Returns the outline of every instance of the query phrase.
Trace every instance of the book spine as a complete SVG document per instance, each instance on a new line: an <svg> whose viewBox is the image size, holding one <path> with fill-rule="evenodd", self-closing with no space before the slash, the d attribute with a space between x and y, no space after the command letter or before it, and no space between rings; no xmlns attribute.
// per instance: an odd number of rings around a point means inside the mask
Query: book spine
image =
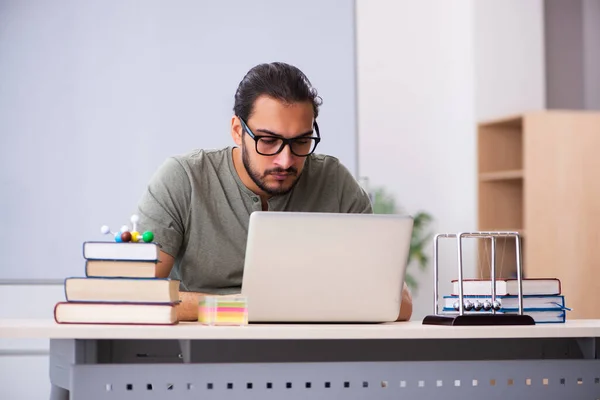
<svg viewBox="0 0 600 400"><path fill-rule="evenodd" d="M562 281L561 283L560 279L556 279L558 283L558 294L562 294Z"/></svg>
<svg viewBox="0 0 600 400"><path fill-rule="evenodd" d="M59 302L55 304L53 311L53 316L56 323L60 324L61 322L58 321L57 315L57 311L58 307L62 304L64 304L64 302Z"/></svg>

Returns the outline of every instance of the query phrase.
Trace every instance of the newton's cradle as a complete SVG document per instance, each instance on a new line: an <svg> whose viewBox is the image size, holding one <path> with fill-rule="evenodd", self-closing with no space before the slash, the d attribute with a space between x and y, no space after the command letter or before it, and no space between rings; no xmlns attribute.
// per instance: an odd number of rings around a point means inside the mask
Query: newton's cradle
<svg viewBox="0 0 600 400"><path fill-rule="evenodd" d="M435 325L534 325L535 323L531 316L523 314L522 267L521 239L519 232L505 231L492 231L486 232L481 231L477 232L445 233L435 235L433 244L434 256L434 314L426 316L422 324ZM476 301L473 303L464 301L463 286L463 239L473 238L481 240L489 240L491 244L491 280L491 301L487 300L483 302ZM501 308L500 300L496 298L496 240L499 238L505 239L514 238L515 242L516 264L518 291L518 314L495 313ZM440 314L439 309L439 264L438 245L440 239L453 239L456 243L457 249L458 283L458 301L453 305L458 313L450 313Z"/></svg>

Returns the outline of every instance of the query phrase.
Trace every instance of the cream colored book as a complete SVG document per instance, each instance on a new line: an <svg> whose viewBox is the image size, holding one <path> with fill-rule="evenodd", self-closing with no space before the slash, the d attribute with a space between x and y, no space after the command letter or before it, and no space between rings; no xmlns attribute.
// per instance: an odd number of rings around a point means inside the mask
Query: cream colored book
<svg viewBox="0 0 600 400"><path fill-rule="evenodd" d="M72 277L65 280L65 296L67 301L72 302L121 302L144 303L173 303L179 301L179 281L166 278L86 278Z"/></svg>
<svg viewBox="0 0 600 400"><path fill-rule="evenodd" d="M139 261L123 261L101 260L86 260L85 273L87 277L119 277L142 278L152 278L156 276L156 272L157 262Z"/></svg>
<svg viewBox="0 0 600 400"><path fill-rule="evenodd" d="M54 309L54 317L56 322L62 324L170 324L174 324L178 322L176 310L174 304L145 304L123 303L84 303L58 302Z"/></svg>

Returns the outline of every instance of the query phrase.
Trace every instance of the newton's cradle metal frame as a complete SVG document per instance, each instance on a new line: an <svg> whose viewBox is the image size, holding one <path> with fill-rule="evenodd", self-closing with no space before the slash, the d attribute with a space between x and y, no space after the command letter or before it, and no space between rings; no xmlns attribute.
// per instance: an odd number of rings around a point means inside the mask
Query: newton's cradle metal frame
<svg viewBox="0 0 600 400"><path fill-rule="evenodd" d="M433 244L434 252L434 314L425 317L422 324L443 325L531 325L535 324L532 317L523 313L522 270L522 250L520 233L512 231L477 231L475 232L443 233L435 235ZM518 297L519 309L518 314L508 314L496 313L496 308L492 308L491 313L465 313L463 261L463 240L471 238L482 240L491 240L490 262L491 268L490 274L491 296L492 304L496 304L496 242L498 238L508 239L513 237L515 241L515 249L518 290ZM441 314L439 310L439 239L454 239L457 247L457 270L459 293L459 307L458 314L453 313Z"/></svg>

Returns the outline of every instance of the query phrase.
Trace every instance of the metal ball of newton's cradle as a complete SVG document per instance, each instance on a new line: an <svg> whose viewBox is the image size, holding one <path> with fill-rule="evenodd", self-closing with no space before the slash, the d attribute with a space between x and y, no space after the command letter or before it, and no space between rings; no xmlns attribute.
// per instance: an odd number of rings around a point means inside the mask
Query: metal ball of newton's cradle
<svg viewBox="0 0 600 400"><path fill-rule="evenodd" d="M478 300L475 300L474 305L474 310L476 311L480 311L483 307L483 303Z"/></svg>
<svg viewBox="0 0 600 400"><path fill-rule="evenodd" d="M486 311L490 311L492 308L492 304L489 300L485 300L483 304L483 310Z"/></svg>
<svg viewBox="0 0 600 400"><path fill-rule="evenodd" d="M101 234L110 234L114 237L116 242L140 242L151 243L154 239L154 234L150 231L146 231L141 235L137 230L137 222L139 221L139 217L135 214L131 216L131 221L133 225L133 229L130 231L128 225L123 225L120 231L113 233L107 225L103 225L101 228Z"/></svg>
<svg viewBox="0 0 600 400"><path fill-rule="evenodd" d="M464 303L464 310L467 311L471 311L475 308L475 304L468 300L467 299ZM460 307L459 306L459 301L455 301L453 304L453 308L457 311L459 311Z"/></svg>
<svg viewBox="0 0 600 400"><path fill-rule="evenodd" d="M466 300L464 306L465 311L472 311L474 305L470 300Z"/></svg>
<svg viewBox="0 0 600 400"><path fill-rule="evenodd" d="M485 300L482 305L477 301L478 302L475 302L480 304L479 309L476 308L479 306L475 305L476 312L482 309L485 311L489 311L493 309L493 310L498 311L501 309L502 305L500 301L498 300L493 301L495 302L488 301L490 300Z"/></svg>
<svg viewBox="0 0 600 400"><path fill-rule="evenodd" d="M495 300L492 304L492 308L496 311L499 311L501 307L501 302L499 300Z"/></svg>

